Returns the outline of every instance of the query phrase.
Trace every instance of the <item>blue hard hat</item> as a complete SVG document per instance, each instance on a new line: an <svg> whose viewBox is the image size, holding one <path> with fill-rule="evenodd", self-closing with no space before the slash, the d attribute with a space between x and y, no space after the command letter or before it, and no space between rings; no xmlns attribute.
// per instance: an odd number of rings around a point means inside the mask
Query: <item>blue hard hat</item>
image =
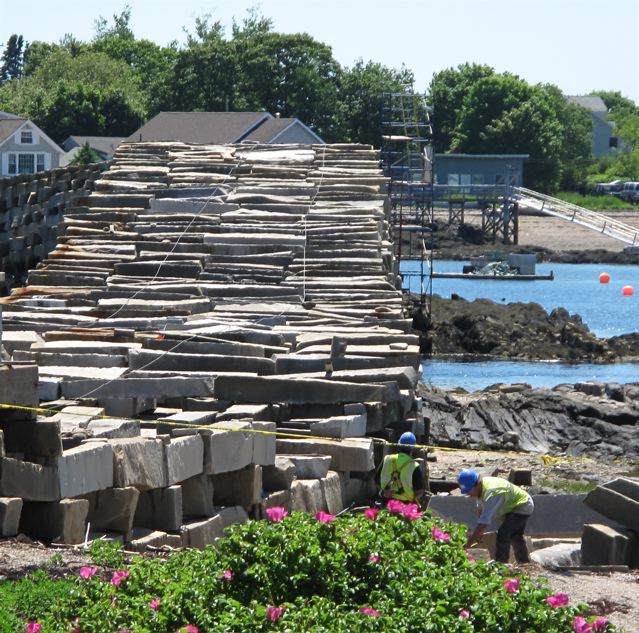
<svg viewBox="0 0 639 633"><path fill-rule="evenodd" d="M404 432L400 437L398 443L404 445L415 445L416 443L416 439L415 435L411 432Z"/></svg>
<svg viewBox="0 0 639 633"><path fill-rule="evenodd" d="M480 476L478 472L474 470L470 469L465 469L460 472L458 479L458 484L460 489L463 494L468 494L477 483L479 480Z"/></svg>

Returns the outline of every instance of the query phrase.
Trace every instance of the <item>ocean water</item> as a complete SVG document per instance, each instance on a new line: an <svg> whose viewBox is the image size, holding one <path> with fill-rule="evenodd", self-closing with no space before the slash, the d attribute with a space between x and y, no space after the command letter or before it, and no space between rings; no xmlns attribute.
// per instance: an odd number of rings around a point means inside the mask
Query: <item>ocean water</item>
<svg viewBox="0 0 639 633"><path fill-rule="evenodd" d="M450 279L433 279L433 293L448 298L453 292L468 300L484 298L500 303L533 302L539 303L548 311L562 306L572 314L579 314L586 325L599 337L607 337L639 331L639 266L598 264L553 264L543 263L536 266L536 274L547 274L553 271L555 277L553 281L517 281ZM433 267L436 272L462 272L463 261L435 260ZM419 261L402 262L401 271L419 271ZM622 296L622 288L626 285L632 286L636 293L631 296ZM413 277L410 281L410 291L419 292L419 279ZM609 284L599 284L599 275L603 272L610 273Z"/></svg>
<svg viewBox="0 0 639 633"><path fill-rule="evenodd" d="M536 265L537 274L547 274L552 270L555 277L553 281L512 281L453 279L433 279L433 293L449 298L453 292L468 300L483 298L500 303L525 302L537 302L548 311L562 306L572 314L579 314L586 325L599 337L609 337L639 331L639 266L596 264L545 264ZM455 362L439 360L425 360L423 364L423 379L425 383L444 388L459 386L471 391L481 389L491 384L525 382L534 387L552 387L558 384L592 380L604 382L639 382L639 363L591 364L573 364L542 362L507 361ZM442 260L434 262L434 270L438 272L462 272L463 261ZM401 271L419 271L419 262L402 262ZM636 292L631 296L624 296L621 291L626 284L632 286ZM606 271L611 277L607 285L599 283L599 275ZM413 292L419 292L419 279L411 278L410 287Z"/></svg>
<svg viewBox="0 0 639 633"><path fill-rule="evenodd" d="M468 391L476 391L496 383L527 383L534 387L546 387L551 388L559 384L590 381L626 383L639 381L639 363L617 363L604 365L596 364L572 364L548 362L501 361L457 362L431 359L422 361L424 383L444 389L462 387Z"/></svg>

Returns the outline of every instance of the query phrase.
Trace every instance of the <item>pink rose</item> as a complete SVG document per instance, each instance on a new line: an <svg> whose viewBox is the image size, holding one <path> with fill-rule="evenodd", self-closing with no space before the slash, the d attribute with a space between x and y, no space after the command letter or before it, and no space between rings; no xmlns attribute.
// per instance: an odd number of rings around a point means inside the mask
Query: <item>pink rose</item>
<svg viewBox="0 0 639 633"><path fill-rule="evenodd" d="M363 607L359 609L361 613L368 615L372 617L381 617L382 614L374 609L370 607Z"/></svg>
<svg viewBox="0 0 639 633"><path fill-rule="evenodd" d="M367 519L372 520L374 521L379 513L379 508L369 507L364 511L364 515Z"/></svg>
<svg viewBox="0 0 639 633"><path fill-rule="evenodd" d="M159 611L160 609L160 600L156 598L153 599L148 602L148 605L151 609L155 611Z"/></svg>
<svg viewBox="0 0 639 633"><path fill-rule="evenodd" d="M228 581L232 580L232 579L234 575L233 571L229 569L228 569L223 572L222 577L224 580Z"/></svg>
<svg viewBox="0 0 639 633"><path fill-rule="evenodd" d="M376 563L380 561L380 556L375 554L371 554L368 558L368 561L374 563Z"/></svg>
<svg viewBox="0 0 639 633"><path fill-rule="evenodd" d="M470 617L470 613L468 610L464 609L460 609L458 613L458 616L461 618L468 618Z"/></svg>
<svg viewBox="0 0 639 633"><path fill-rule="evenodd" d="M29 633L39 633L42 629L42 625L38 622L28 622L26 626L26 632Z"/></svg>
<svg viewBox="0 0 639 633"><path fill-rule="evenodd" d="M79 572L79 576L84 580L87 580L93 577L97 573L98 569L96 566L82 566Z"/></svg>
<svg viewBox="0 0 639 633"><path fill-rule="evenodd" d="M599 616L595 620L592 625L594 631L604 631L608 624L608 622L604 617Z"/></svg>
<svg viewBox="0 0 639 633"><path fill-rule="evenodd" d="M439 543L446 542L450 540L451 536L447 533L434 526L433 525L432 530L432 535L434 540Z"/></svg>
<svg viewBox="0 0 639 633"><path fill-rule="evenodd" d="M401 511L402 515L407 519L413 521L419 519L423 513L419 511L418 505L414 504L406 504Z"/></svg>
<svg viewBox="0 0 639 633"><path fill-rule="evenodd" d="M402 501L394 499L390 499L386 504L386 508L390 513L394 514L398 514L402 513L403 509L404 509L405 505Z"/></svg>
<svg viewBox="0 0 639 633"><path fill-rule="evenodd" d="M272 622L276 622L282 615L285 609L280 607L271 606L267 608L267 618Z"/></svg>
<svg viewBox="0 0 639 633"><path fill-rule="evenodd" d="M559 607L568 605L569 601L569 595L559 593L552 596L547 597L546 601L549 606L554 609Z"/></svg>
<svg viewBox="0 0 639 633"><path fill-rule="evenodd" d="M272 522L279 522L283 520L288 514L284 507L276 506L275 507L267 508L266 512L268 519Z"/></svg>
<svg viewBox="0 0 639 633"><path fill-rule="evenodd" d="M330 523L336 519L335 515L330 514L323 511L320 511L316 513L315 517L319 522L324 523Z"/></svg>
<svg viewBox="0 0 639 633"><path fill-rule="evenodd" d="M515 578L512 578L505 581L504 581L503 585L506 590L511 593L516 593L519 589L519 579Z"/></svg>
<svg viewBox="0 0 639 633"><path fill-rule="evenodd" d="M195 626L190 624L188 624L176 630L176 633L199 633L199 629Z"/></svg>
<svg viewBox="0 0 639 633"><path fill-rule="evenodd" d="M116 587L118 586L130 576L129 571L115 571L112 576L111 584Z"/></svg>
<svg viewBox="0 0 639 633"><path fill-rule="evenodd" d="M573 622L573 629L574 633L590 633L593 629L592 625L588 624L585 618L579 616L575 616Z"/></svg>

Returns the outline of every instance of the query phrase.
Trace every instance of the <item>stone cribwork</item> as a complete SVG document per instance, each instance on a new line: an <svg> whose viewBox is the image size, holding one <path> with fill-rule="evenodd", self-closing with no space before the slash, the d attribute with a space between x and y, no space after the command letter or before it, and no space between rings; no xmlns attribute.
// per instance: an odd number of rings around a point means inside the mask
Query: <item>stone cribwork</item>
<svg viewBox="0 0 639 633"><path fill-rule="evenodd" d="M407 428L422 436L425 429L416 393L420 363L418 340L404 314L390 236L389 206L377 151L366 145L196 146L177 143L124 143L88 197L64 213L57 244L28 276L28 284L1 300L8 353L33 380L21 400L51 410L14 412L17 421L31 424L19 430L0 423L10 446L0 472L0 495L29 502L28 517L52 515L58 538L78 533L65 525L82 517L80 510L60 510L62 501L82 498L85 521L92 522L91 535L114 530L135 550L161 545L201 547L216 539L228 524L264 515L265 509L279 503L291 509L336 511L365 492L383 450L374 451L373 433L392 440ZM24 520L24 530L33 530L33 521Z"/></svg>
<svg viewBox="0 0 639 633"><path fill-rule="evenodd" d="M0 178L0 270L9 272L12 283L20 283L20 279L27 269L45 257L55 246L57 238L57 226L62 220L65 211L78 204L91 192L94 182L106 167L106 163L52 169L35 175L20 175L7 178ZM5 279L0 278L0 295L3 294Z"/></svg>

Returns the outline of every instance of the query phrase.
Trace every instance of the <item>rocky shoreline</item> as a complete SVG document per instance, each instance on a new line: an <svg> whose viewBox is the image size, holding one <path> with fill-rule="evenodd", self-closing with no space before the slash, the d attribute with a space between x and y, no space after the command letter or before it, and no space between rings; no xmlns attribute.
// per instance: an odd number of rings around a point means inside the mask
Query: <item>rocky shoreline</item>
<svg viewBox="0 0 639 633"><path fill-rule="evenodd" d="M419 394L422 399L422 410L430 428L430 442L436 445L475 450L509 450L579 457L583 456L608 459L621 459L629 463L639 461L639 383L621 385L612 383L585 382L572 385L559 385L552 389L539 389L524 385L498 385L470 394L460 390L443 391L419 385Z"/></svg>
<svg viewBox="0 0 639 633"><path fill-rule="evenodd" d="M415 328L420 334L420 344L422 351L427 357L438 358L454 357L467 360L506 359L601 363L639 360L639 333L631 333L609 338L599 338L591 332L579 315L571 314L563 308L554 309L549 313L540 305L534 302L501 304L485 299L469 301L455 294L449 300L433 294L430 317L421 309L419 296L410 297L410 310Z"/></svg>

